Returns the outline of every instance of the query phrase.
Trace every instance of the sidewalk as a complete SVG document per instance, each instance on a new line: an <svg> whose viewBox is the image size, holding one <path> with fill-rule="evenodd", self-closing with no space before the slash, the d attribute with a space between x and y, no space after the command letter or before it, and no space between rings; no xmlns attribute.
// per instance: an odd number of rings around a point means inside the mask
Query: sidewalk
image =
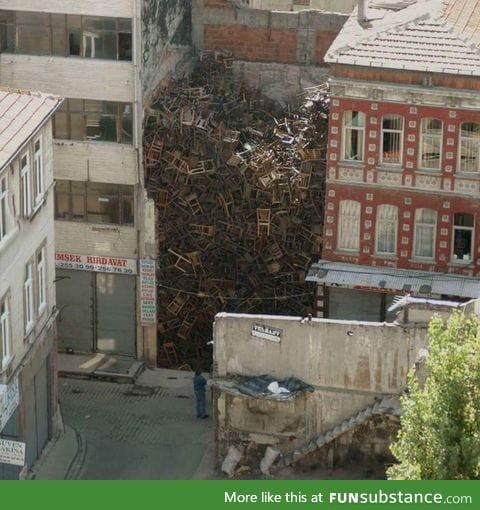
<svg viewBox="0 0 480 510"><path fill-rule="evenodd" d="M28 478L39 480L53 480L76 479L84 459L86 442L79 433L66 423L64 434L48 444L40 459L34 466ZM166 369L146 369L141 373L137 375L135 380L127 381L121 378L119 382L128 382L135 385L139 390L143 388L160 388L164 390L170 390L179 395L189 394L192 390L192 372ZM86 356L65 354L59 356L59 372L63 377L104 379L96 376L95 372L100 363L106 362L97 355ZM205 451L193 477L195 479L208 479L214 476L213 469L213 437L212 445ZM190 427L188 418L182 427ZM113 381L118 380L113 376ZM124 368L128 368L126 363Z"/></svg>

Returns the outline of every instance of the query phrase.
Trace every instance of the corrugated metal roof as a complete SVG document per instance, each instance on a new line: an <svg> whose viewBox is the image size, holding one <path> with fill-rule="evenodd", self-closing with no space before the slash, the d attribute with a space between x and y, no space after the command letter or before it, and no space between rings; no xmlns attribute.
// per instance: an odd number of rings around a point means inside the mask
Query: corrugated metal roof
<svg viewBox="0 0 480 510"><path fill-rule="evenodd" d="M4 89L0 89L0 170L13 159L21 149L25 143L55 110L61 104L62 99L58 97L38 92L33 92Z"/></svg>
<svg viewBox="0 0 480 510"><path fill-rule="evenodd" d="M370 2L367 13L368 23L359 23L355 12L349 19L327 53L325 61L355 65L426 71L480 76L480 0L419 0L398 11ZM463 10L459 4L465 4Z"/></svg>
<svg viewBox="0 0 480 510"><path fill-rule="evenodd" d="M447 295L470 298L480 298L480 278L443 273L435 273L392 268L369 266L364 266L321 260L312 265L305 280L330 285L338 285L352 287L360 287L391 290L416 294Z"/></svg>

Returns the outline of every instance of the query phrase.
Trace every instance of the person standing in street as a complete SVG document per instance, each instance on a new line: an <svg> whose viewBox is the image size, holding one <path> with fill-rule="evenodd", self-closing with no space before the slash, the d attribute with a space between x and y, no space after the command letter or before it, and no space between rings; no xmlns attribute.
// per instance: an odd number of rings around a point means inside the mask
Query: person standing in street
<svg viewBox="0 0 480 510"><path fill-rule="evenodd" d="M206 413L206 389L207 381L203 376L200 370L196 370L193 379L193 383L196 401L197 418L207 418L208 416Z"/></svg>

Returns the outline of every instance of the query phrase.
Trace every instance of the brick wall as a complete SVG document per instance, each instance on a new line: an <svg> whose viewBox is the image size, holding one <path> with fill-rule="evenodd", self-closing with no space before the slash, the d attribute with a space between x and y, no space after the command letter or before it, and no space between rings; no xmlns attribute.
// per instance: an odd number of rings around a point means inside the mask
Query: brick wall
<svg viewBox="0 0 480 510"><path fill-rule="evenodd" d="M251 61L257 61L285 63L295 63L297 59L297 32L285 29L269 29L266 27L255 27L232 25L227 26L217 25L204 25L204 50L213 50L224 49L231 50L236 59Z"/></svg>
<svg viewBox="0 0 480 510"><path fill-rule="evenodd" d="M347 14L323 12L317 10L294 12L269 11L238 7L227 0L192 0L193 39L196 49L200 53L206 50L231 50L235 59L254 62L267 62L308 65L324 65L323 57L328 48L348 18Z"/></svg>
<svg viewBox="0 0 480 510"><path fill-rule="evenodd" d="M460 126L464 122L478 122L478 112L438 106L416 105L334 97L331 102L328 162L328 175L323 257L329 260L430 271L451 272L468 275L480 273L480 204L476 196L480 190L478 178L475 174L458 171ZM337 250L339 204L341 200L353 200L360 203L360 243L358 253L346 253ZM404 118L402 165L389 167L381 163L380 156L382 141L382 117L386 114L398 114ZM343 113L349 109L365 113L364 148L364 161L342 161ZM434 118L442 121L442 148L440 169L423 170L418 168L419 155L421 144L421 118ZM385 257L375 255L376 223L377 207L382 204L398 206L397 246L395 256ZM431 261L414 259L415 210L425 208L438 211L435 232L435 255ZM472 214L474 218L473 251L473 261L468 264L459 264L452 261L454 213Z"/></svg>

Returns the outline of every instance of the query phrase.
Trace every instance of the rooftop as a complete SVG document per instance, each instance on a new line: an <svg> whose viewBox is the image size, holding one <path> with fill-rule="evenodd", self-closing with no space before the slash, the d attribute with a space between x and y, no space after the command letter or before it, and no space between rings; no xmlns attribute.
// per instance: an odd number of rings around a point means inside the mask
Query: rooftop
<svg viewBox="0 0 480 510"><path fill-rule="evenodd" d="M367 6L364 21L358 21L357 9L350 17L326 54L325 61L331 63L421 71L436 72L474 76L480 76L480 0L366 0Z"/></svg>
<svg viewBox="0 0 480 510"><path fill-rule="evenodd" d="M61 98L54 96L37 92L22 91L0 88L0 169L3 169L15 157L25 144L51 115L62 102Z"/></svg>

